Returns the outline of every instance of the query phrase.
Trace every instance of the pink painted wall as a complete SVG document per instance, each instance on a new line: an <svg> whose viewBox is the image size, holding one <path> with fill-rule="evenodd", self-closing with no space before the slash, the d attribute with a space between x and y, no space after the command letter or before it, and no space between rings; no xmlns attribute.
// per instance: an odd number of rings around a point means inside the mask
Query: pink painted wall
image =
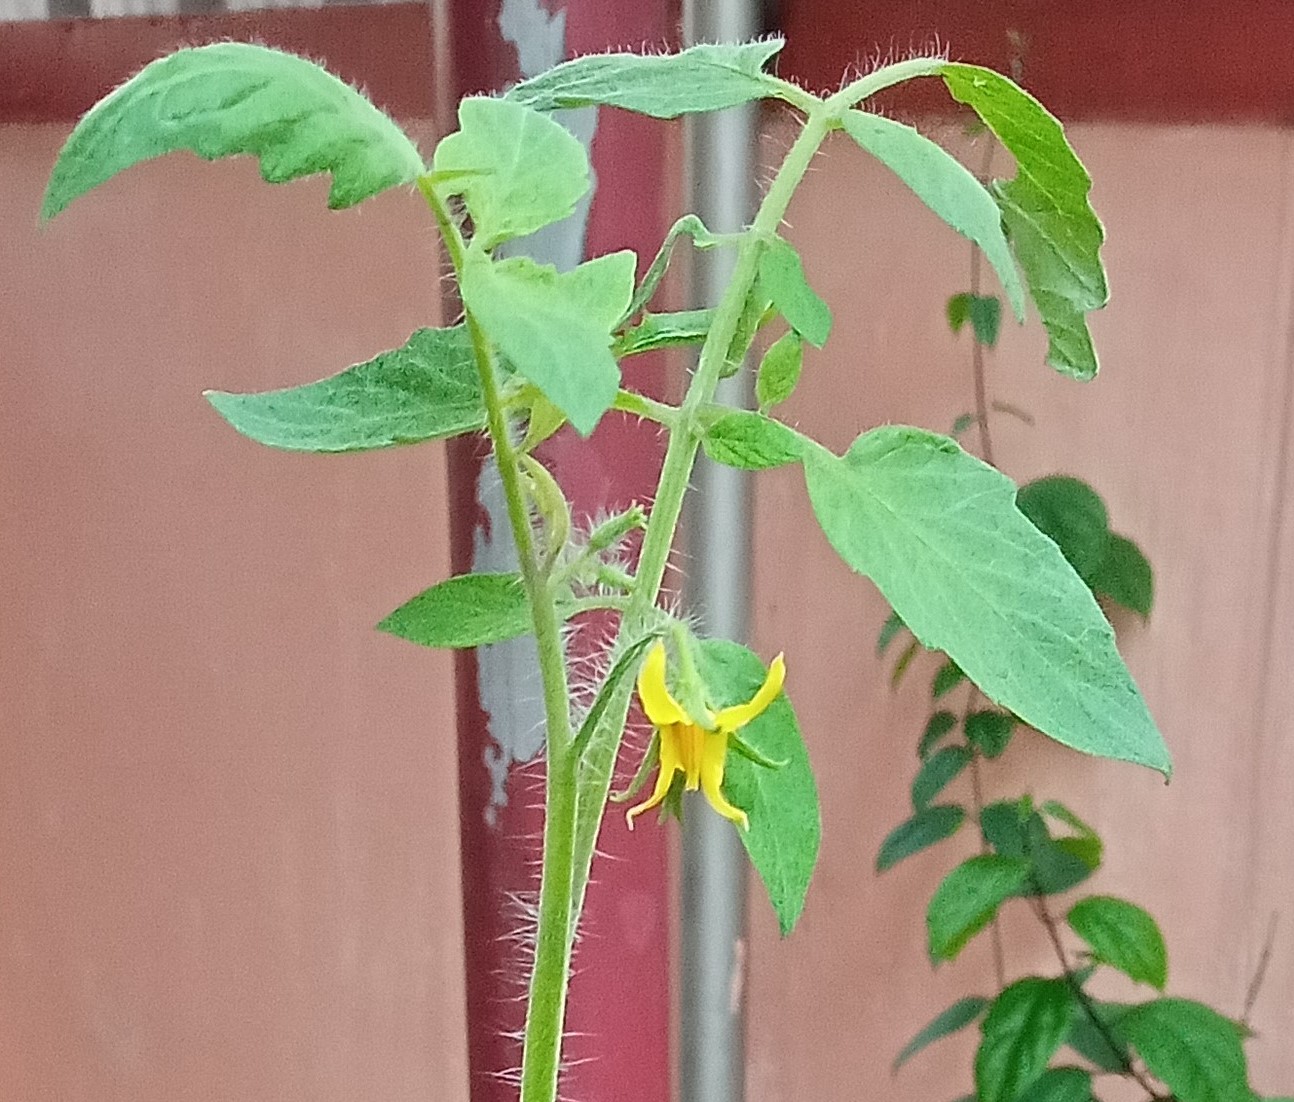
<svg viewBox="0 0 1294 1102"><path fill-rule="evenodd" d="M266 188L249 161L208 165L180 156L133 169L37 232L39 196L63 129L0 127L0 331L4 333L0 394L0 610L0 1098L96 1102L200 1099L393 1100L466 1099L453 713L449 658L374 632L372 623L448 571L443 456L438 445L360 456L315 458L271 452L236 436L199 397L202 388L256 389L309 381L402 342L413 328L435 320L438 278L433 229L413 197L391 193L344 214L326 211L321 181Z"/></svg>
<svg viewBox="0 0 1294 1102"><path fill-rule="evenodd" d="M990 781L993 791L1061 798L1106 835L1108 860L1090 890L1129 896L1160 918L1170 951L1170 990L1239 1014L1274 910L1283 915L1268 976L1254 1010L1253 1081L1261 1094L1286 1094L1294 1082L1294 864L1287 845L1294 828L1294 567L1291 328L1294 311L1294 134L1283 130L1088 126L1072 133L1096 180L1094 201L1106 224L1113 303L1093 325L1104 371L1090 386L1063 380L1044 367L1042 328L1008 329L990 364L990 396L1022 406L1037 418L1034 428L1002 415L993 422L999 464L1020 481L1058 471L1080 474L1106 496L1115 526L1141 543L1156 567L1158 603L1149 626L1120 620L1122 646L1175 755L1177 776L1167 789L1149 771L1087 759L1035 737L1022 739ZM988 942L975 942L958 962L932 971L924 951L924 905L941 875L974 849L970 832L877 878L873 858L886 833L909 814L908 793L932 665L916 668L896 695L873 651L884 608L871 585L851 575L816 529L797 470L764 474L758 483L757 635L762 653L787 650L788 681L821 783L824 820L822 860L800 929L782 944L757 887L753 890L748 1083L750 1101L878 1099L927 1102L968 1092L974 1030L926 1052L891 1080L889 1062L909 1036L957 997L991 990ZM789 417L841 451L863 427L893 420L946 430L972 403L968 335L953 339L942 320L945 299L968 286L969 247L851 144L839 139L819 161L787 219L812 280L833 305L837 325L825 352L811 354ZM1019 912L1005 923L1011 973L1055 967L1038 927ZM1110 983L1106 994L1130 998L1133 989Z"/></svg>

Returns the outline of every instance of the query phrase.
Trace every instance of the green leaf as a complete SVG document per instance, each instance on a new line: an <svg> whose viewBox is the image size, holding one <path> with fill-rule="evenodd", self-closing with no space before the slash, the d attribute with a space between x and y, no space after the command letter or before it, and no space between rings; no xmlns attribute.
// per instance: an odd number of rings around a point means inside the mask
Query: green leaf
<svg viewBox="0 0 1294 1102"><path fill-rule="evenodd" d="M1101 1002L1096 1000L1088 1000L1092 1010L1105 1026L1104 1030L1098 1027L1084 1008L1080 1006L1076 1010L1065 1043L1102 1071L1122 1072L1130 1065L1130 1055L1126 1046L1118 1037L1118 1022L1129 1008L1125 1004Z"/></svg>
<svg viewBox="0 0 1294 1102"><path fill-rule="evenodd" d="M937 700L946 695L965 680L965 674L953 660L947 660L937 671L932 681L931 692L932 699Z"/></svg>
<svg viewBox="0 0 1294 1102"><path fill-rule="evenodd" d="M971 322L976 341L986 347L993 347L996 343L1000 327L1001 311L1001 301L995 296L985 296L964 292L952 296L948 301L946 309L950 327L954 333L958 333L967 321ZM973 415L966 415L965 422L959 430L963 431L976 420ZM960 435L956 424L952 436Z"/></svg>
<svg viewBox="0 0 1294 1102"><path fill-rule="evenodd" d="M891 674L891 689L897 688L916 655L921 650L919 641L914 638L902 652L896 662Z"/></svg>
<svg viewBox="0 0 1294 1102"><path fill-rule="evenodd" d="M442 138L433 155L434 187L441 200L460 195L472 219L473 242L486 251L505 241L524 236L570 215L590 186L588 157L581 141L554 120L518 103L480 96L462 99L458 109L460 129ZM608 328L619 320L619 314L608 322Z"/></svg>
<svg viewBox="0 0 1294 1102"><path fill-rule="evenodd" d="M1247 1082L1247 1065L1236 1023L1197 1001L1177 998L1163 998L1131 1008L1119 1021L1119 1031L1136 1049L1153 1075L1164 1082L1180 1102L1252 1102L1252 1092Z"/></svg>
<svg viewBox="0 0 1294 1102"><path fill-rule="evenodd" d="M763 289L790 326L805 340L817 347L822 347L828 338L832 322L830 309L809 284L798 252L784 239L777 237L768 242L761 255L759 277Z"/></svg>
<svg viewBox="0 0 1294 1102"><path fill-rule="evenodd" d="M709 332L715 311L711 309L705 309L659 314L645 314L639 324L628 329L615 340L613 351L617 359L663 348L697 345L703 343Z"/></svg>
<svg viewBox="0 0 1294 1102"><path fill-rule="evenodd" d="M1146 618L1152 610L1154 591L1152 567L1138 546L1133 541L1113 533L1109 537L1104 557L1094 571L1090 581L1096 595L1106 597Z"/></svg>
<svg viewBox="0 0 1294 1102"><path fill-rule="evenodd" d="M624 680L636 674L643 655L648 646L662 635L662 631L652 631L622 650L604 679L586 713L571 747L571 753L576 761L582 756Z"/></svg>
<svg viewBox="0 0 1294 1102"><path fill-rule="evenodd" d="M794 391L800 378L803 361L803 343L798 333L793 328L770 346L761 360L756 376L756 396L761 412L786 400Z"/></svg>
<svg viewBox="0 0 1294 1102"><path fill-rule="evenodd" d="M674 246L680 236L690 236L695 248L706 249L719 245L722 239L711 233L696 214L685 214L678 219L667 232L658 251L633 296L621 322L627 321L634 316L650 302L663 279L669 266Z"/></svg>
<svg viewBox="0 0 1294 1102"><path fill-rule="evenodd" d="M522 636L533 630L532 617L520 575L515 573L479 573L453 577L424 591L392 612L377 625L378 630L425 646L445 648L469 648Z"/></svg>
<svg viewBox="0 0 1294 1102"><path fill-rule="evenodd" d="M633 288L634 254L626 250L589 260L566 274L522 256L495 262L474 247L468 251L462 274L462 293L465 306L518 373L536 385L554 405L563 411L580 434L588 436L614 400L620 383L620 371L610 348L610 330L623 311Z"/></svg>
<svg viewBox="0 0 1294 1102"><path fill-rule="evenodd" d="M446 438L483 429L485 416L475 359L463 326L448 329L419 329L403 346L326 379L296 387L259 393L205 392L204 396L235 430L260 443L283 450L331 453L374 449Z"/></svg>
<svg viewBox="0 0 1294 1102"><path fill-rule="evenodd" d="M1162 934L1154 918L1140 907L1120 899L1106 896L1092 896L1079 901L1069 912L1067 920L1072 929L1090 946L1096 958L1126 974L1135 981L1148 984L1162 991L1167 981L1167 950Z"/></svg>
<svg viewBox="0 0 1294 1102"><path fill-rule="evenodd" d="M979 1102L1014 1102L1041 1076L1052 1056L1060 1046L1069 1028L1074 1006L1068 986L1065 980L1028 977L1009 985L995 1000L981 1026L982 1039L975 1058L975 1080Z"/></svg>
<svg viewBox="0 0 1294 1102"><path fill-rule="evenodd" d="M711 424L702 440L703 449L710 459L728 466L745 470L764 470L799 461L807 439L791 428L760 413L741 410L732 410L721 415Z"/></svg>
<svg viewBox="0 0 1294 1102"><path fill-rule="evenodd" d="M975 176L941 147L911 127L885 117L851 109L842 118L844 129L856 143L886 165L944 222L980 247L998 275L1019 321L1024 322L1024 292L1002 226L1002 216L997 203Z"/></svg>
<svg viewBox="0 0 1294 1102"><path fill-rule="evenodd" d="M987 805L981 812L981 826L985 837L998 855L1027 860L1030 867L1029 880L1020 894L1038 893L1049 895L1069 890L1089 877L1099 862L1071 851L1059 841L1052 839L1041 816L1030 807L1027 798L1023 801L1002 801Z"/></svg>
<svg viewBox="0 0 1294 1102"><path fill-rule="evenodd" d="M741 729L741 736L756 753L769 760L787 763L778 769L766 769L736 754L728 754L723 788L728 800L747 813L750 827L738 834L769 895L783 936L790 933L800 916L822 838L817 790L804 743L794 712L785 694L780 694L763 713ZM763 682L767 671L756 654L737 644L721 640L702 640L699 646L702 676L716 709L750 701Z"/></svg>
<svg viewBox="0 0 1294 1102"><path fill-rule="evenodd" d="M989 1000L973 996L962 998L939 1014L912 1038L894 1059L891 1071L895 1072L912 1057L933 1043L965 1028L975 1022L989 1005Z"/></svg>
<svg viewBox="0 0 1294 1102"><path fill-rule="evenodd" d="M1018 891L1026 882L1030 869L1029 863L1023 859L993 855L971 857L949 873L936 890L927 909L928 948L932 961L953 960L967 943L994 918L1000 905Z"/></svg>
<svg viewBox="0 0 1294 1102"><path fill-rule="evenodd" d="M904 859L932 846L956 833L966 816L963 807L952 805L936 805L921 810L890 833L883 842L878 853L876 867L878 872L884 872Z"/></svg>
<svg viewBox="0 0 1294 1102"><path fill-rule="evenodd" d="M964 452L950 439L903 426L885 426L860 436L843 459L817 447L805 449L806 482L817 519L835 549L852 568L868 575L924 646L947 652L989 699L1065 745L1090 753L1149 765L1167 774L1171 768L1167 749L1114 645L1113 632L1092 596L1055 546L1016 509L1011 480Z"/></svg>
<svg viewBox="0 0 1294 1102"><path fill-rule="evenodd" d="M904 628L902 620L897 614L891 611L883 624L877 639L876 652L878 657L883 656L893 640Z"/></svg>
<svg viewBox="0 0 1294 1102"><path fill-rule="evenodd" d="M595 105L617 107L666 120L685 114L718 110L781 94L780 86L762 70L785 43L778 37L737 45L700 44L675 54L645 55L620 53L587 56L568 61L511 88L506 98L543 111Z"/></svg>
<svg viewBox="0 0 1294 1102"><path fill-rule="evenodd" d="M1055 542L1068 562L1089 586L1106 556L1110 537L1106 504L1092 487L1077 478L1065 476L1047 476L1021 486L1017 495L1017 507L1036 527Z"/></svg>
<svg viewBox="0 0 1294 1102"><path fill-rule="evenodd" d="M179 51L152 63L100 101L80 120L62 149L47 188L42 207L41 219L50 220L78 197L138 162L185 149L209 160L245 153L259 157L262 178L273 184L327 172L333 177L328 202L333 209L348 207L389 188L414 181L425 170L418 150L400 128L361 94L305 58L251 44L225 42Z"/></svg>
<svg viewBox="0 0 1294 1102"><path fill-rule="evenodd" d="M923 760L927 758L932 750L942 738L957 726L957 718L951 711L942 710L931 714L918 746L918 756Z"/></svg>
<svg viewBox="0 0 1294 1102"><path fill-rule="evenodd" d="M964 770L971 760L971 753L965 746L949 746L939 750L926 759L913 782L911 792L913 806L918 811L927 807L936 796Z"/></svg>
<svg viewBox="0 0 1294 1102"><path fill-rule="evenodd" d="M995 759L1003 753L1009 744L1016 724L1013 716L1003 712L988 710L981 710L968 714L965 723L965 731L968 742L979 750L986 758Z"/></svg>
<svg viewBox="0 0 1294 1102"><path fill-rule="evenodd" d="M1056 1067L1046 1071L1028 1087L1020 1097L1020 1102L1093 1102L1092 1077L1088 1071L1074 1067Z"/></svg>
<svg viewBox="0 0 1294 1102"><path fill-rule="evenodd" d="M999 73L973 65L947 64L941 73L953 98L971 107L1014 157L1018 169L1015 179L992 184L1013 249L1049 335L1048 363L1060 372L1084 380L1096 375L1097 361L1086 322L1085 313L1104 307L1109 295L1099 253L1105 232L1087 200L1092 181L1065 138L1061 124L1034 98Z"/></svg>

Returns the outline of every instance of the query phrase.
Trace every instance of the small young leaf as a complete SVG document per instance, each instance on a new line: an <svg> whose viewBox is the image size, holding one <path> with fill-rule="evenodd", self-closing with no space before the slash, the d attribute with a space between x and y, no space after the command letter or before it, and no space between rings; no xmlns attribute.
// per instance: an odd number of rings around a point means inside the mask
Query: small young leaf
<svg viewBox="0 0 1294 1102"><path fill-rule="evenodd" d="M996 296L984 296L964 292L952 296L948 301L946 309L950 327L954 333L958 333L967 321L971 322L976 341L986 347L994 347L1000 330L1001 302ZM971 415L962 430L975 420Z"/></svg>
<svg viewBox="0 0 1294 1102"><path fill-rule="evenodd" d="M883 624L877 639L876 652L878 657L882 657L893 640L904 628L902 620L897 614L891 611Z"/></svg>
<svg viewBox="0 0 1294 1102"><path fill-rule="evenodd" d="M927 807L936 796L964 770L971 760L971 752L964 746L950 746L942 748L927 758L913 781L911 792L913 806L918 812Z"/></svg>
<svg viewBox="0 0 1294 1102"><path fill-rule="evenodd" d="M965 680L965 674L955 662L949 659L938 669L932 681L931 692L932 699L937 700L946 695Z"/></svg>
<svg viewBox="0 0 1294 1102"><path fill-rule="evenodd" d="M919 641L913 638L901 653L891 673L890 681L892 689L896 689L902 680L915 657L921 649Z"/></svg>
<svg viewBox="0 0 1294 1102"><path fill-rule="evenodd" d="M1013 716L1003 712L992 710L979 710L968 715L965 722L965 731L968 742L988 759L995 759L1003 753L1009 744L1016 724Z"/></svg>
<svg viewBox="0 0 1294 1102"><path fill-rule="evenodd" d="M829 308L808 283L799 253L780 236L768 242L761 256L759 274L762 287L789 325L805 340L817 347L822 347L829 336L832 320Z"/></svg>
<svg viewBox="0 0 1294 1102"><path fill-rule="evenodd" d="M333 453L374 449L451 437L484 428L485 416L476 363L464 327L419 330L401 347L326 379L293 388L245 394L208 391L203 395L234 429L259 443L284 450Z"/></svg>
<svg viewBox="0 0 1294 1102"><path fill-rule="evenodd" d="M622 324L638 314L653 298L668 269L674 247L679 237L688 235L696 248L705 249L715 247L722 240L711 233L696 214L684 214L671 226L643 278L634 293L622 319Z"/></svg>
<svg viewBox="0 0 1294 1102"><path fill-rule="evenodd" d="M762 758L786 763L778 769L764 768L738 755L728 754L723 789L729 800L748 814L750 829L738 832L744 847L767 890L783 936L789 934L799 918L817 858L821 837L821 823L816 786L802 736L789 700L782 694L761 714L740 730L743 738ZM721 640L702 640L699 647L703 678L716 709L750 700L763 682L767 670L756 654L737 644Z"/></svg>
<svg viewBox="0 0 1294 1102"><path fill-rule="evenodd" d="M1108 515L1105 503L1091 486L1079 479L1066 476L1047 476L1021 486L1017 494L1017 507L1041 531L1055 542L1068 562L1089 586L1107 554L1109 539Z"/></svg>
<svg viewBox="0 0 1294 1102"><path fill-rule="evenodd" d="M1019 1102L1093 1102L1091 1072L1075 1067L1055 1067L1047 1070L1026 1089L1020 1097Z"/></svg>
<svg viewBox="0 0 1294 1102"><path fill-rule="evenodd" d="M912 1057L931 1044L963 1029L975 1022L989 1005L989 1000L973 996L962 998L939 1014L912 1038L897 1055L892 1065L892 1072L896 1072Z"/></svg>
<svg viewBox="0 0 1294 1102"><path fill-rule="evenodd" d="M442 138L434 153L435 190L442 199L460 195L472 219L474 243L486 251L502 242L526 235L568 216L589 187L589 162L582 142L557 122L523 105L478 95L461 100L458 110L460 129ZM619 320L619 314L608 321L608 329Z"/></svg>
<svg viewBox="0 0 1294 1102"><path fill-rule="evenodd" d="M945 651L992 701L1063 744L1090 753L1149 765L1167 774L1171 768L1168 751L1114 645L1113 632L1089 591L1055 547L1014 506L1014 485L1003 475L965 453L950 439L903 426L885 426L862 435L841 459L818 447L806 448L803 461L809 494L817 519L835 549L852 568L869 576L925 647Z"/></svg>
<svg viewBox="0 0 1294 1102"><path fill-rule="evenodd" d="M930 902L927 912L928 949L933 962L954 960L969 940L992 920L1001 904L1025 885L1031 867L1026 860L996 855L984 855L970 858L951 871L940 884Z"/></svg>
<svg viewBox="0 0 1294 1102"><path fill-rule="evenodd" d="M1038 1079L1066 1036L1074 1010L1071 993L1065 980L1026 977L1005 988L994 1002L981 1026L982 1039L975 1058L975 1081L979 1102L1017 1102L1024 1090Z"/></svg>
<svg viewBox="0 0 1294 1102"><path fill-rule="evenodd" d="M577 431L587 436L614 401L621 374L610 348L610 329L621 314L633 290L634 254L626 250L589 260L566 274L522 256L495 262L474 247L468 251L462 279L462 293L465 306L518 373L536 385L555 406L564 411Z"/></svg>
<svg viewBox="0 0 1294 1102"><path fill-rule="evenodd" d="M1094 592L1148 618L1153 604L1154 587L1152 567L1138 546L1133 541L1111 532L1106 548L1105 554L1089 580Z"/></svg>
<svg viewBox="0 0 1294 1102"><path fill-rule="evenodd" d="M649 645L661 636L661 632L657 631L647 634L623 650L607 674L587 712L571 745L571 753L577 761L583 754L612 700L626 677L631 677L637 672L642 656Z"/></svg>
<svg viewBox="0 0 1294 1102"><path fill-rule="evenodd" d="M922 760L926 759L934 748L942 738L957 726L957 717L950 711L942 710L931 714L918 746L918 755Z"/></svg>
<svg viewBox="0 0 1294 1102"><path fill-rule="evenodd" d="M511 88L505 98L544 111L593 105L617 107L666 120L685 114L718 110L782 94L779 86L763 69L784 44L778 37L737 45L701 44L671 55L607 54L584 56L561 64Z"/></svg>
<svg viewBox="0 0 1294 1102"><path fill-rule="evenodd" d="M1181 998L1163 998L1131 1008L1119 1021L1119 1031L1136 1049L1153 1075L1164 1082L1180 1102L1252 1102L1253 1095L1247 1081L1247 1065L1237 1024L1203 1004Z"/></svg>
<svg viewBox="0 0 1294 1102"><path fill-rule="evenodd" d="M955 834L966 817L963 807L954 805L938 805L925 808L896 828L887 836L879 850L876 862L877 872L883 872L905 859Z"/></svg>
<svg viewBox="0 0 1294 1102"><path fill-rule="evenodd" d="M953 97L973 109L1015 158L1018 173L1012 181L995 181L993 188L1016 256L1049 335L1048 362L1060 372L1083 380L1093 377L1098 364L1084 314L1104 306L1109 296L1099 253L1105 233L1088 201L1091 179L1065 139L1063 127L1040 103L1004 76L982 67L955 63L943 66L942 75Z"/></svg>
<svg viewBox="0 0 1294 1102"><path fill-rule="evenodd" d="M532 617L520 575L513 573L481 573L456 576L427 589L385 617L377 626L378 630L428 647L469 648L522 636L533 630Z"/></svg>
<svg viewBox="0 0 1294 1102"><path fill-rule="evenodd" d="M263 179L274 184L325 172L333 176L327 204L334 209L352 206L388 188L412 182L425 170L417 148L398 126L357 91L305 58L252 44L224 42L179 51L153 62L96 104L78 123L59 155L44 198L41 218L52 219L75 199L137 162L186 149L208 160L239 154L258 156Z"/></svg>
<svg viewBox="0 0 1294 1102"><path fill-rule="evenodd" d="M713 320L715 310L706 309L656 314L645 314L639 324L628 329L616 338L612 351L617 359L663 348L697 345L704 342Z"/></svg>
<svg viewBox="0 0 1294 1102"><path fill-rule="evenodd" d="M975 176L945 150L913 128L886 117L852 109L843 115L843 128L855 142L887 166L944 222L980 247L996 271L1019 321L1024 322L1024 292L1002 226L1002 217L997 203Z"/></svg>
<svg viewBox="0 0 1294 1102"><path fill-rule="evenodd" d="M1130 1007L1124 1004L1088 1000L1088 1004L1105 1028L1098 1027L1086 1009L1080 1006L1076 1010L1064 1043L1103 1072L1123 1072L1130 1064L1130 1055L1126 1045L1119 1037L1118 1022Z"/></svg>
<svg viewBox="0 0 1294 1102"><path fill-rule="evenodd" d="M1121 971L1137 982L1145 983L1162 991L1167 981L1167 952L1162 934L1154 918L1142 908L1120 899L1106 896L1092 896L1079 901L1069 912L1067 920L1072 929L1089 945L1097 959Z"/></svg>
<svg viewBox="0 0 1294 1102"><path fill-rule="evenodd" d="M973 414L966 413L958 416L954 421L949 434L953 439L959 439L962 434L973 425L977 423L978 418Z"/></svg>
<svg viewBox="0 0 1294 1102"><path fill-rule="evenodd" d="M761 359L756 378L756 396L761 412L786 400L793 393L801 375L803 360L803 344L800 336L793 328L771 345Z"/></svg>
<svg viewBox="0 0 1294 1102"><path fill-rule="evenodd" d="M712 460L734 468L746 470L764 470L800 461L806 439L795 430L760 413L741 410L732 410L721 415L707 430L702 442L706 455Z"/></svg>

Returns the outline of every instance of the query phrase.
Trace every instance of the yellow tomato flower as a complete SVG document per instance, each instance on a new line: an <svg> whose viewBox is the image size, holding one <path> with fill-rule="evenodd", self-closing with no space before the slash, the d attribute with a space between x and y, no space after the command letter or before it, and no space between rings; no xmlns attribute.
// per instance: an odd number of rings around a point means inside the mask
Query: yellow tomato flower
<svg viewBox="0 0 1294 1102"><path fill-rule="evenodd" d="M712 807L721 815L748 830L747 814L728 802L721 790L730 737L761 714L780 693L785 677L785 665L781 653L773 660L764 683L748 703L722 709L714 714L707 713L703 724L698 724L670 694L665 680L666 654L664 644L658 641L649 652L638 675L638 691L644 712L659 734L660 766L654 790L649 799L629 810L626 817L631 830L636 816L661 804L669 793L676 773L684 773L686 791L701 789Z"/></svg>

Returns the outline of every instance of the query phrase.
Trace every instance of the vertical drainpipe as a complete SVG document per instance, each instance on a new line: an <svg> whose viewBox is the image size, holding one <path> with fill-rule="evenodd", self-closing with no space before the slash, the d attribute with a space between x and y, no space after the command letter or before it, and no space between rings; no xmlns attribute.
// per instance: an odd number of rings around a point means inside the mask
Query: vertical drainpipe
<svg viewBox="0 0 1294 1102"><path fill-rule="evenodd" d="M470 1084L472 1102L514 1102L542 827L542 705L533 640L522 640L455 655ZM668 1102L670 1078L668 875L664 831L628 831L613 807L599 839L599 852L574 961L562 1097L623 1102ZM678 0L432 0L438 132L454 130L457 99L464 94L495 91L577 54L669 44L676 39ZM565 269L590 256L629 246L648 264L674 213L664 175L668 136L660 123L615 112L580 111L560 118L592 150L594 197L566 221L516 245L515 250ZM664 448L653 428L612 414L589 441L563 430L539 454L568 491L576 520L650 499ZM458 441L449 447L451 556L454 573L512 569L516 561L496 476L480 441ZM629 385L664 398L665 368L659 357L641 356L623 365ZM610 624L605 622L573 638L575 655L594 653ZM452 301L445 312L452 319L460 307Z"/></svg>
<svg viewBox="0 0 1294 1102"><path fill-rule="evenodd" d="M744 1039L742 1002L747 861L733 826L697 803L684 823L681 909L680 1074L681 1102L739 1102L744 1096ZM707 634L743 642L748 630L750 543L749 475L711 462L702 455L694 478L698 493L687 519L689 558L687 597ZM709 229L719 233L741 231L753 216L757 108L753 105L692 119L688 161L692 207ZM684 0L686 42L741 42L761 31L754 0ZM715 249L695 254L694 302L716 304L732 272L733 250ZM744 373L722 382L718 401L749 405L749 377Z"/></svg>

